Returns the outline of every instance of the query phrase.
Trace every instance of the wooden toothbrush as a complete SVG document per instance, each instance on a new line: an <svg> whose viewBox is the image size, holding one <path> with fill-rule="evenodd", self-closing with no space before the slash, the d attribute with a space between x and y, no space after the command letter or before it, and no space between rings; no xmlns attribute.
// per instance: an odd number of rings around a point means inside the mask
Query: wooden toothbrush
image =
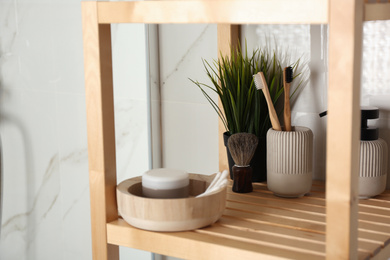
<svg viewBox="0 0 390 260"><path fill-rule="evenodd" d="M275 110L273 104L265 78L263 72L258 72L257 74L253 75L255 85L258 90L262 90L264 94L267 104L271 123L274 130L280 131L282 130Z"/></svg>
<svg viewBox="0 0 390 260"><path fill-rule="evenodd" d="M286 67L283 72L284 95L284 117L285 131L291 131L291 118L290 99L290 86L293 79L293 72L292 67Z"/></svg>

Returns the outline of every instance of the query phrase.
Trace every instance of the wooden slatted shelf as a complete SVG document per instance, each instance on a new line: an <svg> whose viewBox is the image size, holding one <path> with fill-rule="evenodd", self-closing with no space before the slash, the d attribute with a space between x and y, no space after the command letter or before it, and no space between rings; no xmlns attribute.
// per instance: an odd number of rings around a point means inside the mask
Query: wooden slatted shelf
<svg viewBox="0 0 390 260"><path fill-rule="evenodd" d="M90 183L92 248L94 259L119 259L119 251L117 244L184 258L198 258L221 259L223 255L230 259L247 257L255 259L264 258L270 259L287 258L310 259L324 258L331 259L363 259L373 256L375 260L390 256L389 236L390 230L389 208L390 196L389 190L374 199L357 202L357 183L360 112L360 90L362 25L363 21L390 20L390 3L363 4L363 0L212 0L153 0L149 1L115 2L82 2L82 14L84 49ZM159 233L137 230L118 218L115 193L116 183L116 168L111 36L111 23L218 23L218 52L227 56L230 52L230 46L236 46L239 36L239 24L294 23L316 24L321 23L329 24L329 72L327 136L327 181L326 200L324 184L316 182L310 195L301 199L291 200L274 197L263 184L256 184L255 192L247 195L228 194L228 206L222 219L213 226L191 232L171 233ZM220 169L226 169L226 155L223 141L220 137ZM220 133L224 131L220 124Z"/></svg>
<svg viewBox="0 0 390 260"><path fill-rule="evenodd" d="M130 226L121 218L107 224L108 242L125 246L188 259L231 259L235 254L242 259L259 259L266 256L270 258L315 259L325 259L325 183L315 180L310 194L301 198L291 199L274 196L267 188L265 183L254 184L254 192L246 194L231 193L231 187L228 188L227 207L221 219L216 223L208 227L192 231L171 233L145 231ZM390 189L381 195L371 199L359 201L358 248L358 259L384 259L390 253ZM164 241L163 246L159 246L160 241ZM177 247L180 242L180 249Z"/></svg>

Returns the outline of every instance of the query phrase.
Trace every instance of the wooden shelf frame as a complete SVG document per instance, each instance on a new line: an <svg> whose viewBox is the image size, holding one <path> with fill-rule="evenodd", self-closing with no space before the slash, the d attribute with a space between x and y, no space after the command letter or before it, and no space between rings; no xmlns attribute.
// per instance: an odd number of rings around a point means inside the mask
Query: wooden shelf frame
<svg viewBox="0 0 390 260"><path fill-rule="evenodd" d="M82 2L82 16L84 49L89 161L91 202L92 246L94 259L119 259L118 245L122 239L135 239L131 236L147 236L157 242L164 243L157 238L167 236L159 233L152 233L133 229L118 218L115 190L116 184L116 166L111 41L111 33L110 24L117 23L218 23L218 46L222 53L227 53L229 43L235 44L239 34L239 24L300 23L313 24L328 23L330 28L329 45L329 74L327 148L326 233L326 247L325 255L327 259L355 259L359 257L358 244L358 204L357 193L358 129L360 110L359 106L362 32L362 21L382 20L390 19L390 4L365 4L360 0L275 0L271 1L261 0L165 1L113 2ZM242 240L241 247L230 244L207 243L185 232L173 235L175 242L184 244L193 241L200 244L206 243L209 250L220 252L227 249L241 255L244 251L250 256L265 254L270 259L283 258L278 249L271 251L264 249L263 253L251 249ZM220 166L225 164L224 145L220 141ZM162 245L156 244L147 250L157 252ZM390 254L388 245L382 251L386 255ZM139 244L125 244L143 249Z"/></svg>

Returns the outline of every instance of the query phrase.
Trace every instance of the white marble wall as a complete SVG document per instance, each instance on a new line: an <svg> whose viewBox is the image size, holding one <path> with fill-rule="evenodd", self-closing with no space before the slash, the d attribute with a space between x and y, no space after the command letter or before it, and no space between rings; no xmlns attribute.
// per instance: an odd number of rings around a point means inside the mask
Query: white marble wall
<svg viewBox="0 0 390 260"><path fill-rule="evenodd" d="M162 101L164 166L172 167L177 166L192 171L210 173L218 171L217 128L217 115L195 85L189 81L188 77L204 83L208 83L201 60L202 58L211 61L217 57L216 25L162 25L160 29L160 50L161 58L160 62L162 87ZM308 60L308 67L310 76L308 84L301 92L292 108L292 124L306 126L313 130L315 136L314 145L315 150L314 159L314 179L325 179L326 141L326 118L320 118L318 114L327 109L327 99L328 33L327 26L315 25L269 25L249 26L242 26L242 42L247 41L248 49L265 46L267 40L275 38L276 44L280 50L288 50L291 54L293 60L301 57ZM390 54L389 22L369 22L364 24L364 44L361 104L380 107L380 119L370 123L380 127L380 137L384 139L390 144L390 120L389 113L390 87L387 83L389 78ZM388 178L388 186L390 189L390 178ZM271 46L276 45L271 40Z"/></svg>
<svg viewBox="0 0 390 260"><path fill-rule="evenodd" d="M216 114L196 85L191 82L189 78L203 82L208 80L203 70L202 58L209 61L217 57L217 30L216 25L160 25L159 30L160 52L160 73L162 108L162 127L163 163L164 167L173 167L204 174L209 174L218 171L218 122ZM216 98L215 94L209 93Z"/></svg>
<svg viewBox="0 0 390 260"><path fill-rule="evenodd" d="M188 168L193 171L210 173L218 170L218 137L217 129L218 119L215 112L197 87L186 78L191 78L203 83L210 83L203 69L202 58L210 62L217 57L216 25L162 25L160 29L160 41L162 89L162 99L164 158L164 165L171 167L178 165ZM316 70L310 84L300 93L300 97L292 108L292 117L293 123L310 127L319 136L316 143L318 152L316 178L324 178L324 142L322 138L325 134L324 120L319 120L318 113L326 110L326 55L319 55L327 46L320 43L327 40L321 37L321 26L312 29L310 25L293 26L289 25L261 26L242 26L242 42L247 41L248 50L258 47L264 47L266 43L275 36L277 47L282 51L288 49L291 54L291 59L295 60L301 57L305 61L312 59L309 65ZM272 39L269 48L274 49L275 43ZM210 93L212 97L217 98L215 93ZM179 134L173 130L180 128ZM310 37L317 32L316 37Z"/></svg>
<svg viewBox="0 0 390 260"><path fill-rule="evenodd" d="M91 249L87 137L80 0L60 0L52 1L30 0L5 0L0 2L0 133L2 141L4 168L4 185L0 248L0 259L13 260L92 259ZM115 109L116 124L118 181L141 174L149 168L146 89L145 32L144 25L128 25L112 27L114 53ZM125 249L121 252L124 258L131 256L137 259L151 259L151 253Z"/></svg>

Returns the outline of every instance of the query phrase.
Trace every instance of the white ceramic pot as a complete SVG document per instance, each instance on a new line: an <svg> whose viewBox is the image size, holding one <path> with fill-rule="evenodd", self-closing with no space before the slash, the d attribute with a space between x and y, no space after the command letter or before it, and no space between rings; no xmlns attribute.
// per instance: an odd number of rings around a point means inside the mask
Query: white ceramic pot
<svg viewBox="0 0 390 260"><path fill-rule="evenodd" d="M312 183L312 171L313 149L313 133L309 128L305 127L295 126L292 131L276 131L271 128L267 133L267 183L268 189L278 196L287 197L301 197L310 191Z"/></svg>
<svg viewBox="0 0 390 260"><path fill-rule="evenodd" d="M360 161L359 184L359 198L363 199L372 197L378 195L384 191L386 187L387 167L387 152L388 154L387 143L382 139L380 138L376 140L364 141L360 141Z"/></svg>

